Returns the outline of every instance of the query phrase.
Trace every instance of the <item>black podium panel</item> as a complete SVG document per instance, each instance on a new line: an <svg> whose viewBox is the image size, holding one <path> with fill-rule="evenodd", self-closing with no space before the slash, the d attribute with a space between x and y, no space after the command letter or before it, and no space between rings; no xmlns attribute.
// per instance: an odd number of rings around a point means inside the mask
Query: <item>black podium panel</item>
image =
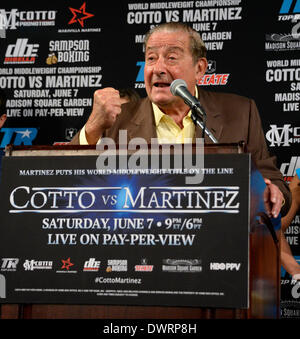
<svg viewBox="0 0 300 339"><path fill-rule="evenodd" d="M0 262L1 303L92 304L195 306L234 308L249 308L249 209L250 161L248 154L206 154L205 159L205 168L203 180L200 184L186 184L186 177L194 174L183 168L179 171L120 171L96 170L96 156L79 156L7 157L3 159L3 165L1 193Z"/></svg>

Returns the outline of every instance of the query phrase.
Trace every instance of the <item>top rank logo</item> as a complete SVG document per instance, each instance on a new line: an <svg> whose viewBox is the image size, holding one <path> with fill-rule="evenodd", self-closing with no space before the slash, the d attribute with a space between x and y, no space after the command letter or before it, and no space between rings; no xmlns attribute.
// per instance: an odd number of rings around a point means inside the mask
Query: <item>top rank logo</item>
<svg viewBox="0 0 300 339"><path fill-rule="evenodd" d="M2 271L16 271L19 260L18 258L2 258L1 272Z"/></svg>
<svg viewBox="0 0 300 339"><path fill-rule="evenodd" d="M291 0L283 0L282 5L280 10L280 14L287 14L292 12L293 13L300 13L300 0L295 0L297 1ZM294 5L294 9L293 7L292 5Z"/></svg>
<svg viewBox="0 0 300 339"><path fill-rule="evenodd" d="M14 128L12 127L8 128L4 127L0 130L0 132L4 134L0 143L0 148L4 148L7 145L11 143L14 145L32 145L33 140L37 137L38 129L36 128L30 127L32 128L26 127L18 127Z"/></svg>
<svg viewBox="0 0 300 339"><path fill-rule="evenodd" d="M281 21L287 21L292 20L290 21L295 22L300 19L300 0L283 0L282 3L279 13L278 20Z"/></svg>
<svg viewBox="0 0 300 339"><path fill-rule="evenodd" d="M145 88L144 79L144 75L145 61L137 61L136 66L139 68L136 79L135 88Z"/></svg>
<svg viewBox="0 0 300 339"><path fill-rule="evenodd" d="M16 44L12 44L8 45L5 55L4 64L31 64L35 63L35 59L36 59L39 46L39 44L30 44L28 43L28 39L24 39L17 39Z"/></svg>

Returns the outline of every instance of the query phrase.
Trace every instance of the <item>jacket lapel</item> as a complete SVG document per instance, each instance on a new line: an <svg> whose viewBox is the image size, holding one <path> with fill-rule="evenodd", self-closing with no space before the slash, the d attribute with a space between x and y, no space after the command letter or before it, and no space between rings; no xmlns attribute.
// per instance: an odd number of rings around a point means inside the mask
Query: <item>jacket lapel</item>
<svg viewBox="0 0 300 339"><path fill-rule="evenodd" d="M154 116L151 102L148 97L142 100L142 101L140 106L133 113L132 118L128 121L127 126L128 140L139 137L145 139L149 145L151 142L151 138L156 138L157 136ZM199 99L201 104L206 112L207 118L206 126L213 134L219 142L221 138L223 129L223 124L221 114L218 110L214 102L207 92L198 87ZM196 127L195 133L197 138L202 138L202 130L200 127ZM212 143L212 141L205 135L205 143Z"/></svg>
<svg viewBox="0 0 300 339"><path fill-rule="evenodd" d="M220 141L222 134L223 128L223 124L221 114L222 113L218 112L217 107L213 101L209 99L207 92L198 87L199 99L199 100L205 111L207 116L206 126L212 133L219 142L222 142ZM202 138L202 130L199 126L196 129L196 137L200 138L201 136ZM212 143L212 141L205 134L205 143Z"/></svg>
<svg viewBox="0 0 300 339"><path fill-rule="evenodd" d="M150 100L146 97L138 108L133 115L131 120L128 123L128 129L127 127L129 141L130 139L139 137L145 139L149 145L151 142L151 138L155 138L157 137L153 111L152 106Z"/></svg>

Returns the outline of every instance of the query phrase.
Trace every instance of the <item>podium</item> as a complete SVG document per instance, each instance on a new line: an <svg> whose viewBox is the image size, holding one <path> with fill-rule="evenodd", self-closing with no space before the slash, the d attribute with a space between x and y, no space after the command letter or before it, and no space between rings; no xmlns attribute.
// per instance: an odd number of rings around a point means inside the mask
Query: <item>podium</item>
<svg viewBox="0 0 300 339"><path fill-rule="evenodd" d="M201 293L195 292L192 288L190 294L195 293L197 302L189 304L194 298L180 299L170 287L169 293L172 297L167 296L153 297L156 301L151 302L151 296L139 294L148 291L137 291L137 296L141 296L141 300L147 300L145 304L136 302L129 298L118 297L116 293L114 297L105 299L107 297L95 298L95 304L92 298L85 304L83 296L77 304L73 301L69 302L67 298L62 300L62 302L53 302L50 296L45 297L46 302L40 300L36 293L27 295L24 288L22 290L24 294L24 299L18 299L18 289L16 289L11 301L7 302L7 298L0 298L1 308L0 315L2 319L70 319L185 319L216 319L225 318L230 319L275 318L279 318L280 290L280 260L279 262L280 251L279 236L280 228L273 225L264 213L262 206L262 195L264 183L262 178L252 165L249 169L249 179L251 174L250 183L245 182L241 183L247 188L250 198L246 203L248 211L246 218L248 224L246 227L246 237L243 241L248 245L246 265L242 264L245 270L243 276L245 279L246 290L244 298L246 301L242 307L231 307L231 298L234 299L234 295L229 295L226 303L226 307L221 307L220 297L207 297L208 302L207 306L202 300ZM62 146L51 146L23 147L19 146L9 147L6 150L6 160L14 162L11 166L7 165L6 170L6 177L2 177L2 181L9 177L12 168L17 164L24 165L22 174L25 178L26 173L30 176L33 172L29 172L25 172L26 164L35 159L38 163L42 163L43 158L51 159L66 158L74 159L79 163L81 159L94 158L99 152L92 146L74 146L64 145ZM230 162L232 156L237 163L242 162L238 160L248 158L251 165L250 156L245 153L244 144L239 144L228 144L206 145L204 149L205 157L217 164L215 168L220 168L224 167L228 158ZM6 260L12 253L9 249L4 253L0 254L2 261L2 268L0 275L7 277L7 284L13 281L14 286L19 286L19 282L15 277L18 273L20 277L27 277L38 273L25 272L39 268L30 267L35 262L28 260L32 258L27 253L21 263ZM211 275L216 274L221 270L230 271L239 271L241 263L237 261L233 264L225 261L220 263L220 260L215 263L212 258L208 263L206 272L202 258L200 259L193 269L197 268L198 272L204 280ZM10 203L20 209L8 213L20 214L23 206L24 217L17 217L25 223L28 219L31 212L26 210L28 204L23 203L21 192L20 195L10 196ZM25 183L24 185L7 189L4 193L21 191L21 186L24 194L29 192L29 186ZM216 181L224 182L222 185L218 184L219 188L229 183L224 173L216 178ZM43 201L31 199L27 201L37 208L41 208ZM194 279L195 275L178 271L176 276ZM54 247L55 241L49 230L48 239L48 248L50 243ZM153 234L152 241L148 243L152 245L157 245L157 240ZM82 204L87 209L92 205L90 200ZM161 275L166 274L171 278L171 274L168 267L165 272L160 272ZM163 271L166 266L175 268L171 262L171 266L163 265L159 266L159 270ZM166 243L166 237L161 237L160 247ZM147 258L151 264L152 254L147 254ZM214 204L225 205L220 203L220 195ZM55 279L63 274L57 274L62 272L57 269ZM15 239L9 234L5 235L6 239ZM176 299L183 300L180 305L176 305ZM230 244L230 247L238 247L238 241L234 244ZM138 199L136 195L136 199L131 199L133 206ZM58 205L58 194L51 194L57 198L55 201ZM188 269L187 263L183 263L181 267ZM232 172L230 177L237 176L240 174ZM153 251L148 253L154 253L159 246L153 247ZM76 241L68 238L69 243L67 245L72 245L72 241ZM229 225L224 224L222 229L229 228ZM214 235L215 241L219 241L218 235ZM52 165L55 167L55 161L50 160ZM70 251L77 246L69 246ZM175 230L175 217L172 226ZM208 249L211 256L213 248ZM166 223L165 228L169 228L170 224ZM45 231L39 230L44 237ZM20 170L16 176L22 176ZM161 223L157 222L157 227L161 227ZM234 229L240 225L231 225ZM62 235L61 241L67 241ZM10 220L12 214L5 220ZM161 260L165 263L167 259L165 258ZM228 274L230 280L233 274ZM21 256L23 252L16 252ZM58 169L65 168L59 165ZM41 227L38 228L46 228L45 224ZM193 221L198 220L197 218L192 218ZM114 250L119 250L116 245ZM69 199L69 207L72 206ZM148 265L140 265L144 268ZM159 300L163 300L161 306ZM223 214L222 210L218 215ZM222 220L222 217L215 220ZM92 273L81 273L84 274L94 274ZM37 183L36 187L41 187ZM152 205L154 200L150 200ZM190 213L195 213L191 209ZM211 210L208 214L213 214ZM224 214L225 219L228 214ZM89 258L93 258L93 253ZM44 266L49 264L44 262ZM23 287L27 287L27 282ZM217 299L216 307L214 303ZM177 199L177 208L179 203ZM69 193L68 197L72 197ZM185 220L181 217L181 221ZM118 257L117 253L114 257ZM62 175L67 175L67 172Z"/></svg>

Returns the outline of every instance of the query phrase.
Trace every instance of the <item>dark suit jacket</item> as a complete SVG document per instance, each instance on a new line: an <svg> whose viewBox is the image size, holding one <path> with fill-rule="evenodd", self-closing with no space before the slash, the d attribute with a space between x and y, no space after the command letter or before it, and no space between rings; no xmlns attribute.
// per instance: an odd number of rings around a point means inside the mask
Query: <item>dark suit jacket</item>
<svg viewBox="0 0 300 339"><path fill-rule="evenodd" d="M285 198L285 204L281 212L283 216L286 214L291 202L291 197L289 189L276 165L276 157L270 157L261 124L260 117L255 102L251 99L233 94L209 92L198 87L199 100L207 114L207 127L214 135L220 143L234 143L243 141L247 144L247 148L262 176L269 179L280 188ZM113 127L107 130L105 136L112 138L118 144L119 130L127 130L128 140L138 137L144 138L150 144L152 138L157 137L154 116L151 103L147 97L137 102L131 102L123 105L121 114L118 117ZM71 140L71 144L79 144L79 133ZM201 137L201 130L198 126L196 129L196 137ZM206 137L204 142L211 143L210 139Z"/></svg>

